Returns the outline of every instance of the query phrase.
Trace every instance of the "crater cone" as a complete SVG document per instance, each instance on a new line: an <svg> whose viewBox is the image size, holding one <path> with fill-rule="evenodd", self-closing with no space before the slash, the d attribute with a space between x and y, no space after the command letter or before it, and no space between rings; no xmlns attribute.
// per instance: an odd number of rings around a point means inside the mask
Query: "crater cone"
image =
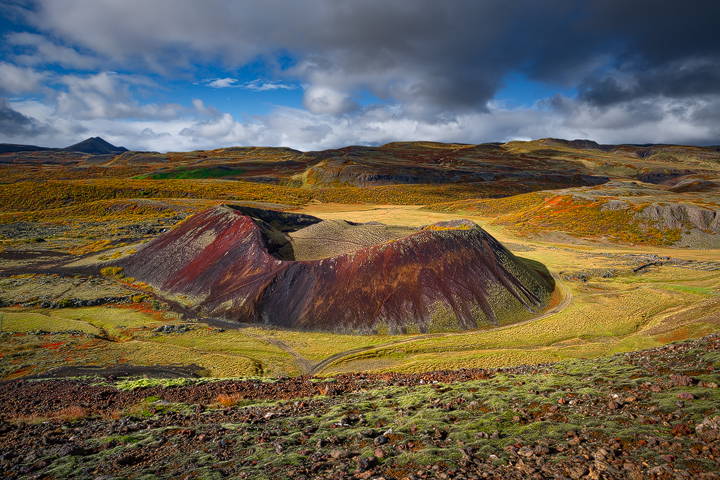
<svg viewBox="0 0 720 480"><path fill-rule="evenodd" d="M480 227L468 220L437 223L420 229L371 223L361 224L342 221L325 221L311 216L221 204L191 217L176 228L156 238L121 263L126 274L148 284L168 297L190 305L204 315L236 322L306 330L322 330L343 333L401 333L455 331L511 323L531 318L547 306L554 288L552 278L540 264L530 264L516 257Z"/></svg>

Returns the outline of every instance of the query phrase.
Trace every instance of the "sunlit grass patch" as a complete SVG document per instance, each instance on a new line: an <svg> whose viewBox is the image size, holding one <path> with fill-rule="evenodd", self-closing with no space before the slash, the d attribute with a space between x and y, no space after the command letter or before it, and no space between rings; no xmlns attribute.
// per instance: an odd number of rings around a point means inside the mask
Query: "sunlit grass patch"
<svg viewBox="0 0 720 480"><path fill-rule="evenodd" d="M718 289L714 287L706 287L687 285L663 285L663 288L702 295L709 295L718 293Z"/></svg>
<svg viewBox="0 0 720 480"><path fill-rule="evenodd" d="M640 287L624 291L620 288L606 294L576 294L570 306L558 314L526 324L499 330L492 329L435 337L369 350L346 357L327 368L324 373L346 372L354 370L416 372L440 369L481 368L552 362L567 358L592 358L613 353L655 347L664 342L643 333L646 328L662 320L667 312L685 304L685 298L664 290L636 285ZM720 326L706 324L676 332L679 338L690 338L720 330Z"/></svg>
<svg viewBox="0 0 720 480"><path fill-rule="evenodd" d="M243 169L234 169L222 167L212 167L210 168L202 168L198 169L182 168L167 172L147 174L134 177L136 179L153 179L157 180L174 179L200 179L217 178L233 176L241 174L246 171Z"/></svg>
<svg viewBox="0 0 720 480"><path fill-rule="evenodd" d="M217 377L261 376L273 373L270 371L266 371L262 363L253 358L239 355L211 353L193 349L180 347L176 345L134 341L117 344L115 348L121 351L123 359L129 364L138 365L157 365L177 364L182 365L195 364L204 368L208 376Z"/></svg>
<svg viewBox="0 0 720 480"><path fill-rule="evenodd" d="M388 370L406 373L419 373L427 371L451 369L474 368L492 368L528 364L534 364L554 362L561 359L555 352L543 350L524 350L498 349L493 351L479 350L456 353L449 350L447 352L430 354L418 354L408 355L400 365ZM385 371L383 368L377 371Z"/></svg>
<svg viewBox="0 0 720 480"><path fill-rule="evenodd" d="M412 339L414 335L351 335L321 332L305 332L301 331L249 328L245 330L251 333L280 340L304 357L310 360L320 361L334 354L357 348L363 348L393 342Z"/></svg>
<svg viewBox="0 0 720 480"><path fill-rule="evenodd" d="M157 326L162 322L172 321L168 319L156 318L151 314L130 308L123 308L112 306L105 306L101 307L86 307L69 310L62 313L68 317L80 321L86 322L112 333L117 331L122 328L139 328L144 327L153 328Z"/></svg>
<svg viewBox="0 0 720 480"><path fill-rule="evenodd" d="M80 331L97 335L101 333L101 330L93 325L81 320L75 319L65 315L68 311L46 310L41 313L36 311L29 310L21 311L6 311L1 312L2 318L1 327L2 331L20 332L25 332L41 330L54 332L63 331Z"/></svg>
<svg viewBox="0 0 720 480"><path fill-rule="evenodd" d="M131 391L139 389L157 387L168 388L186 386L198 385L206 382L206 379L177 378L169 379L142 378L140 379L131 379L119 381L114 384L115 388L121 391Z"/></svg>
<svg viewBox="0 0 720 480"><path fill-rule="evenodd" d="M180 356L195 352L210 356L217 360L227 357L231 365L238 358L250 359L263 374L272 375L287 375L299 373L290 354L265 341L246 335L242 331L230 330L221 333L210 329L200 323L197 329L184 334L172 334L143 337L148 346L155 344L165 350L175 348ZM225 376L258 375L258 372L235 372ZM226 373L227 369L217 367L209 372L212 376L224 376L213 370L219 369ZM202 366L208 365L215 366L206 362Z"/></svg>

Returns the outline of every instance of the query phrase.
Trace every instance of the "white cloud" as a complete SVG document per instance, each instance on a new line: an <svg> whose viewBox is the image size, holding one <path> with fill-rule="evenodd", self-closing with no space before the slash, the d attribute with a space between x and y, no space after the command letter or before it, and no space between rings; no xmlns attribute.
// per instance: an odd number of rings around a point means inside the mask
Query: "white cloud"
<svg viewBox="0 0 720 480"><path fill-rule="evenodd" d="M234 88L238 85L233 85L239 81L233 78L223 78L221 79L210 79L204 80L207 86L218 89L223 88Z"/></svg>
<svg viewBox="0 0 720 480"><path fill-rule="evenodd" d="M295 85L283 84L278 82L266 81L257 79L250 82L246 82L245 84L241 85L242 88L257 92L266 91L271 91L283 89L284 90L292 90L299 88Z"/></svg>
<svg viewBox="0 0 720 480"><path fill-rule="evenodd" d="M154 89L158 87L153 81L144 76L120 74L112 72L102 72L97 74L81 76L75 75L63 75L57 79L57 84L62 84L65 88L59 91L55 98L57 116L79 119L102 119L147 118L170 119L177 118L186 113L187 109L177 104L165 104L151 103L141 104L136 98L131 88L146 87Z"/></svg>
<svg viewBox="0 0 720 480"><path fill-rule="evenodd" d="M305 90L303 98L303 106L313 113L318 114L323 114L338 115L356 110L359 106L349 95L331 88L319 86L311 86Z"/></svg>
<svg viewBox="0 0 720 480"><path fill-rule="evenodd" d="M236 124L230 114L225 113L220 118L209 121L201 122L180 131L180 135L201 139L207 138L212 139L222 140L230 135Z"/></svg>
<svg viewBox="0 0 720 480"><path fill-rule="evenodd" d="M21 67L5 62L0 62L0 94L40 93L50 91L44 84L50 76L47 72L39 72L31 68Z"/></svg>
<svg viewBox="0 0 720 480"><path fill-rule="evenodd" d="M192 102L193 107L198 114L202 116L213 117L218 117L222 114L213 106L206 106L202 100L193 97Z"/></svg>
<svg viewBox="0 0 720 480"><path fill-rule="evenodd" d="M51 41L46 37L42 35L25 32L14 32L6 35L5 39L9 45L23 47L32 47L33 53L25 53L13 56L17 63L28 65L51 64L56 64L64 67L87 70L96 68L99 63L98 59L90 55L82 54L72 48L59 45Z"/></svg>
<svg viewBox="0 0 720 480"><path fill-rule="evenodd" d="M239 79L227 78L206 79L201 82L209 87L217 89L224 88L240 88L257 92L280 90L293 90L297 88L297 85L285 84L278 82L258 79L241 84L239 84Z"/></svg>
<svg viewBox="0 0 720 480"><path fill-rule="evenodd" d="M720 136L719 128L707 128L693 121L692 111L681 116L671 114L672 104L665 105L667 112L658 119L627 126L615 127L604 116L621 116L623 112L609 111L592 120L592 113L585 110L586 106L572 104L572 99L566 99L574 113L562 112L555 109L493 109L487 113L469 113L444 122L415 120L404 115L400 105L375 106L339 116L280 106L268 115L254 117L240 122L227 113L209 115L203 112L214 113L214 108L195 101L193 111L176 118L74 119L60 116L38 102L10 103L13 109L40 124L53 124L53 130L34 137L18 133L7 140L16 143L33 143L48 146L65 146L91 136L100 136L114 144L141 150L176 151L219 148L236 145L267 146L285 146L305 151L336 148L354 144L379 145L395 141L424 140L446 142L481 143L497 141L524 140L548 137L567 138L589 138L604 143L643 143L672 142L685 143L689 137L697 143L715 142ZM197 114L207 117L199 121ZM704 106L696 106L698 112Z"/></svg>

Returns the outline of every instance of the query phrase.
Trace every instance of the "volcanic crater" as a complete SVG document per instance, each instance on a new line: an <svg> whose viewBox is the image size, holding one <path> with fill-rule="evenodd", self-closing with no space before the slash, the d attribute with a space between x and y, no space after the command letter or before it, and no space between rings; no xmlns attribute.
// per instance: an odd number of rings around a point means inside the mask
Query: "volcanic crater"
<svg viewBox="0 0 720 480"><path fill-rule="evenodd" d="M201 315L234 322L304 330L320 330L341 333L427 333L491 327L529 319L548 307L554 290L553 278L542 265L516 257L474 222L463 220L437 223L420 228L321 219L306 215L230 205L219 205L189 218L174 229L159 236L119 263L127 275L146 283L163 296L192 307Z"/></svg>

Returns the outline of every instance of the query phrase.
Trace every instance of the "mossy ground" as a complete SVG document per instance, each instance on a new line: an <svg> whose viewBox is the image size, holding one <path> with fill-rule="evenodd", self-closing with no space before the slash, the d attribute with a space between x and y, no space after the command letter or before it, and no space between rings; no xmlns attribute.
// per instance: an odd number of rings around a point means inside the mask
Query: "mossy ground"
<svg viewBox="0 0 720 480"><path fill-rule="evenodd" d="M169 172L148 174L136 177L136 179L153 179L157 180L174 179L203 179L229 177L241 174L246 171L242 169L236 169L216 167L212 168L202 168L198 169L184 168L174 170Z"/></svg>
<svg viewBox="0 0 720 480"><path fill-rule="evenodd" d="M576 455L592 456L617 478L630 474L628 468L640 469L634 475L671 463L673 468L691 472L713 471L717 466L692 431L707 417L718 413L720 357L716 339L682 343L644 352L621 354L590 360L573 359L554 364L486 372L484 378L466 381L435 381L432 374L405 378L398 376L377 386L376 379L359 391L287 400L248 400L230 407L215 403L190 404L164 401L161 392L200 383L182 380L120 382L115 388L140 392L142 400L109 419L85 417L63 424L56 434L82 437L83 454L57 457L44 447L38 450L37 460L45 460L45 472L75 478L90 474L124 475L131 470L136 478L165 478L180 471L203 478L222 478L228 474L240 478L320 478L356 475L362 458L375 458L374 471L395 479L439 466L442 472L493 471L496 475L529 468L547 475L569 473ZM675 384L670 374L690 374L688 385ZM51 418L27 428L45 429L59 420ZM165 390L142 397L143 388L154 388L161 382ZM323 382L329 389L348 380L339 378Z"/></svg>

